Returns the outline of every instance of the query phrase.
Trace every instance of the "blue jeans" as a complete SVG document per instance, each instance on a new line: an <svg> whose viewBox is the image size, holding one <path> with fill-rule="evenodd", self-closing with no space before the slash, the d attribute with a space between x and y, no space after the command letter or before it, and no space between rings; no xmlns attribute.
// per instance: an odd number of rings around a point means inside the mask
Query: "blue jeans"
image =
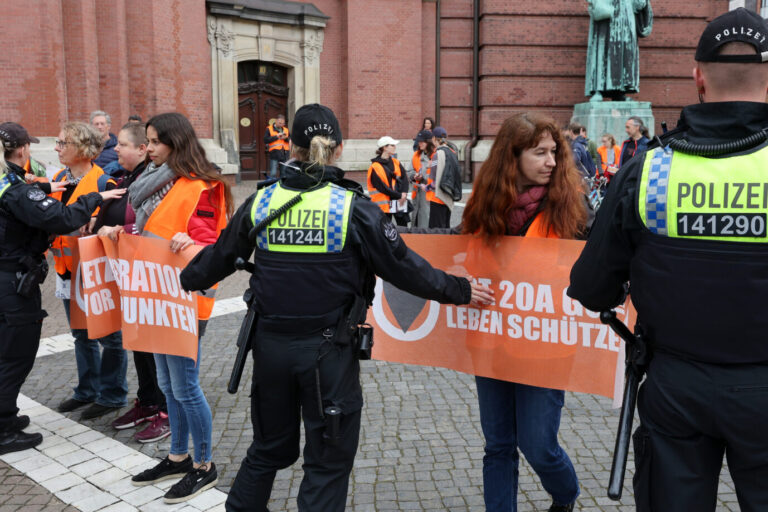
<svg viewBox="0 0 768 512"><path fill-rule="evenodd" d="M101 405L111 407L121 407L127 404L126 398L128 390L126 378L127 366L127 354L122 345L122 336L120 330L99 339L89 339L85 329L70 329L75 340L75 353L78 376L78 384L74 389L74 399L84 402L95 402ZM63 299L65 311L69 323L70 315L70 299ZM100 352L99 343L104 349Z"/></svg>
<svg viewBox="0 0 768 512"><path fill-rule="evenodd" d="M201 356L200 342L205 330L206 321L199 321L199 330L197 364L192 358L162 354L154 354L157 371L158 384L166 398L171 434L171 443L170 454L183 455L188 453L189 436L191 431L193 442L195 463L209 462L212 458L212 413L198 381Z"/></svg>
<svg viewBox="0 0 768 512"><path fill-rule="evenodd" d="M519 449L540 478L543 486L556 503L565 505L574 502L579 494L579 484L574 468L568 456L559 444L557 438L564 399L563 391L525 385L477 376L476 380L482 429L486 443L483 464L484 497L487 512L517 512Z"/></svg>
<svg viewBox="0 0 768 512"><path fill-rule="evenodd" d="M277 174L279 166L279 160L270 158L268 161L269 165L269 176L270 178L277 177Z"/></svg>

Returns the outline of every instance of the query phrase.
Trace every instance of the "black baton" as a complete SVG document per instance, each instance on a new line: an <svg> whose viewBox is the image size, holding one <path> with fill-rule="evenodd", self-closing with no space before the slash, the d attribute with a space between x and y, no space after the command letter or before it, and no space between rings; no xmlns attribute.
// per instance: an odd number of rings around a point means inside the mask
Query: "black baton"
<svg viewBox="0 0 768 512"><path fill-rule="evenodd" d="M249 287L244 294L243 299L249 307L244 318L238 335L237 344L238 350L228 384L227 391L231 394L236 394L238 389L241 378L247 358L252 346L253 337L255 334L257 316L252 304L253 302L253 295ZM239 270L246 270L252 273L254 268L253 264L238 257L235 262L235 267Z"/></svg>

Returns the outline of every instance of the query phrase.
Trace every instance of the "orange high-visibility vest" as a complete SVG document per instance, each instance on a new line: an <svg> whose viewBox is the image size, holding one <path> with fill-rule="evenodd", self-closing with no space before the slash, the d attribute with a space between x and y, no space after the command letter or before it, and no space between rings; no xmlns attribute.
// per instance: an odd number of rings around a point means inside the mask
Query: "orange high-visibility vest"
<svg viewBox="0 0 768 512"><path fill-rule="evenodd" d="M28 159L25 163L23 167L27 174L32 173L31 168L31 159ZM42 182L46 183L49 181L47 177L35 176L34 177L32 181L33 182Z"/></svg>
<svg viewBox="0 0 768 512"><path fill-rule="evenodd" d="M428 169L428 174L427 185L432 189L426 191L426 197L427 201L434 202L438 204L445 204L442 200L437 197L435 187L436 189L437 167L437 147L429 159L435 158L435 166Z"/></svg>
<svg viewBox="0 0 768 512"><path fill-rule="evenodd" d="M169 240L178 232L187 232L189 221L195 211L203 191L213 189L214 193L211 201L217 209L216 215L217 221L217 236L227 225L226 206L223 183L217 182L207 182L202 180L180 177L173 186L147 220L141 235ZM199 294L197 298L199 320L209 320L215 300L215 291L219 283Z"/></svg>
<svg viewBox="0 0 768 512"><path fill-rule="evenodd" d="M79 235L79 229L64 235L60 235L55 238L51 246L51 251L53 255L55 269L58 274L63 275L68 271L73 272L72 253L72 247L77 244L77 238ZM90 171L84 175L74 190L66 204L69 205L75 203L80 196L93 192L99 192L99 179L106 174L98 165L93 164ZM62 169L55 174L53 178L53 182L63 182L66 178L66 169ZM50 193L50 196L60 201L63 195L63 191ZM93 212L92 216L96 216L99 210L98 208Z"/></svg>
<svg viewBox="0 0 768 512"><path fill-rule="evenodd" d="M287 151L290 150L289 139L288 138L284 139L278 139L268 144L268 151L270 152L274 150L283 150ZM289 134L288 128L284 127L280 131L276 131L273 125L268 125L267 129L269 133L270 137L278 136L281 133Z"/></svg>
<svg viewBox="0 0 768 512"><path fill-rule="evenodd" d="M605 172L608 166L607 161L607 154L608 148L602 145L597 148L597 151L601 158L601 164L603 172ZM614 153L614 161L612 165L618 167L619 162L621 153L621 149L618 145L614 145L612 149Z"/></svg>
<svg viewBox="0 0 768 512"><path fill-rule="evenodd" d="M536 216L526 232L525 237L548 238L559 238L551 227L546 225L543 220L543 216L540 211Z"/></svg>
<svg viewBox="0 0 768 512"><path fill-rule="evenodd" d="M372 173L376 173L382 182L386 184L395 191L397 179L401 177L402 173L399 161L393 157L392 159L394 166L394 177L388 181L386 171L382 165L378 162L373 162L368 170L367 184L368 190L371 200L381 208L384 213L390 213L390 205L392 200L388 195L377 190L372 184L371 179Z"/></svg>

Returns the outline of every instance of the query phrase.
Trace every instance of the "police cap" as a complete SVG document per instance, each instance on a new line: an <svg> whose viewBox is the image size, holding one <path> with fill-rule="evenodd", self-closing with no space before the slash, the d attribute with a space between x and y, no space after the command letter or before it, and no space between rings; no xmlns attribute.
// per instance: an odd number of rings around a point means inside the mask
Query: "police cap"
<svg viewBox="0 0 768 512"><path fill-rule="evenodd" d="M28 143L40 143L38 138L30 136L26 129L22 126L13 122L6 122L1 124L0 125L0 140L2 143L5 150L11 150L23 146Z"/></svg>
<svg viewBox="0 0 768 512"><path fill-rule="evenodd" d="M741 7L721 15L710 22L702 34L698 44L694 60L700 62L761 63L768 61L768 26L763 18L756 13ZM741 42L751 44L755 49L755 53L743 55L720 55L720 46L731 42Z"/></svg>
<svg viewBox="0 0 768 512"><path fill-rule="evenodd" d="M291 140L296 146L309 149L312 138L317 135L329 137L339 145L342 141L342 132L340 126L336 117L332 110L325 106L315 103L302 106L295 114L290 136Z"/></svg>

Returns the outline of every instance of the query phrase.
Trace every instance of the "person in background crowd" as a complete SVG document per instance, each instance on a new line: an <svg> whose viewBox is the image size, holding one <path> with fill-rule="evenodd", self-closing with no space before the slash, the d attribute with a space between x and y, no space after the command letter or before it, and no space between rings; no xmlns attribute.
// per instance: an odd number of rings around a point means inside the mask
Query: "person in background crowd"
<svg viewBox="0 0 768 512"><path fill-rule="evenodd" d="M435 123L433 118L429 117L425 117L423 120L422 125L420 132L426 130L431 131L435 127ZM413 147L414 152L419 149L418 142L418 133L417 136L414 140Z"/></svg>
<svg viewBox="0 0 768 512"><path fill-rule="evenodd" d="M143 124L143 122L141 116L136 114L133 114L128 117L127 123L130 123Z"/></svg>
<svg viewBox="0 0 768 512"><path fill-rule="evenodd" d="M439 148L444 148L448 151L453 151L447 144L447 133L445 129L438 126L433 130L433 143L436 148L428 166L428 171L426 193L426 198L429 203L429 215L428 228L449 228L450 224L451 212L453 208L453 198L442 190L440 186L442 180L446 162L446 154Z"/></svg>
<svg viewBox="0 0 768 512"><path fill-rule="evenodd" d="M582 181L559 129L551 118L539 113L519 113L504 121L492 145L488 159L482 164L463 215L462 232L481 237L490 244L504 235L572 239L584 236L588 217ZM476 376L481 424L486 443L483 461L484 498L487 512L508 512L517 510L519 449L541 480L542 486L553 498L549 512L572 512L579 493L579 484L572 462L557 441L564 398L564 391L537 387Z"/></svg>
<svg viewBox="0 0 768 512"><path fill-rule="evenodd" d="M421 130L417 136L418 148L414 153L412 157L413 172L409 174L409 180L413 185L412 198L414 208L411 217L413 227L428 227L429 221L429 203L426 197L426 191L428 176L427 170L430 162L435 150L434 137L430 130Z"/></svg>
<svg viewBox="0 0 768 512"><path fill-rule="evenodd" d="M88 405L81 415L81 419L92 419L124 406L126 402L127 388L126 376L127 358L119 331L95 340L89 339L85 329L72 329L72 334L75 339L75 354L78 376L78 383L71 398L64 400L58 407L59 412L69 412ZM103 135L88 124L76 122L64 125L55 143L60 162L66 167L54 175L52 182L67 184L65 190L51 193L54 198L68 205L74 203L81 195L108 190L116 187L116 182L92 161L99 153L103 144ZM84 233L88 224L81 230L56 237L51 246L56 272L56 297L62 298L68 321L70 320L70 291L73 268L72 252L80 232Z"/></svg>
<svg viewBox="0 0 768 512"><path fill-rule="evenodd" d="M135 223L123 227L126 232L168 240L170 251L177 252L194 244L208 245L216 241L231 214L233 203L229 186L206 156L189 119L178 113L164 113L153 117L147 122L148 154L152 164L129 186L129 202L135 214ZM132 477L133 484L140 487L178 476L183 478L167 491L164 497L165 503L177 503L189 500L215 485L218 480L216 467L212 460L212 413L199 382L202 338L213 308L215 284L198 296L198 347L197 362L193 358L154 353L159 387L165 394L171 431L170 453L156 466ZM190 457L188 450L190 432L193 440L194 457Z"/></svg>
<svg viewBox="0 0 768 512"><path fill-rule="evenodd" d="M290 149L289 131L285 126L286 120L284 115L279 114L276 118L274 123L266 127L264 138L264 142L267 146L269 166L269 177L273 178L276 177L279 169L279 164L288 160Z"/></svg>
<svg viewBox="0 0 768 512"><path fill-rule="evenodd" d="M647 148L649 142L648 134L648 130L643 123L642 119L636 116L631 116L625 124L625 128L628 138L622 143L619 165L619 169L628 161L637 154L644 152Z"/></svg>
<svg viewBox="0 0 768 512"><path fill-rule="evenodd" d="M103 168L104 172L117 179L118 179L130 172L119 163L119 158L107 164ZM129 116L126 124L139 124L143 126L142 120L140 116L136 114ZM117 151L117 145L115 149Z"/></svg>
<svg viewBox="0 0 768 512"><path fill-rule="evenodd" d="M611 133L604 133L601 138L601 146L598 147L599 160L600 164L600 170L605 177L610 181L617 171L621 153L621 149L616 143L615 139Z"/></svg>
<svg viewBox="0 0 768 512"><path fill-rule="evenodd" d="M581 172L583 176L588 178L594 176L596 172L596 167L587 149L587 139L581 135L582 131L582 126L577 123L571 123L569 127L572 153L577 169Z"/></svg>
<svg viewBox="0 0 768 512"><path fill-rule="evenodd" d="M101 153L94 159L94 163L103 169L108 164L117 160L117 155L114 148L117 144L117 138L114 134L110 132L111 126L111 118L105 111L97 110L90 113L90 123L102 136L103 145Z"/></svg>
<svg viewBox="0 0 768 512"><path fill-rule="evenodd" d="M0 454L25 450L41 444L43 437L41 433L24 433L30 422L29 416L18 416L17 400L20 389L33 366L39 345L42 321L47 314L41 307L40 285L46 277L48 268L44 255L49 243L49 234L67 233L85 224L104 199L119 197L125 190L85 194L67 206L47 196L37 185L25 184L23 164L29 159L29 143L33 141L25 129L16 123L3 123L0 127L0 142L4 148L0 162L0 299L0 396Z"/></svg>
<svg viewBox="0 0 768 512"><path fill-rule="evenodd" d="M597 150L597 146L596 142L592 140L588 137L587 128L583 124L581 127L580 135L586 140L587 144L587 151L596 167L597 167L597 164L599 156Z"/></svg>
<svg viewBox="0 0 768 512"><path fill-rule="evenodd" d="M153 354L134 350L133 355L138 381L137 397L132 408L111 423L112 427L119 430L133 427L148 421L148 426L134 435L135 440L144 443L157 441L170 435L170 427L168 419L165 397L158 385L156 368ZM128 188L146 169L147 145L146 131L144 125L129 121L117 134L118 142L116 149L120 166L128 171L116 182L119 188ZM135 223L135 213L129 205L129 195L125 194L122 198L105 201L95 219L91 231L101 236L106 236L115 240L125 225Z"/></svg>
<svg viewBox="0 0 768 512"><path fill-rule="evenodd" d="M225 507L231 512L266 511L276 472L293 464L299 455L302 419L305 433L304 472L297 499L299 511L340 512L345 509L349 477L358 445L363 397L359 379L359 344L341 325L340 320L358 325L373 294L374 273L412 294L442 302L484 304L492 302L491 290L437 270L409 249L380 209L362 196L361 186L344 178L344 171L332 166L343 150L342 132L334 113L325 106L313 104L301 107L295 114L292 133L294 159L277 182L252 195L238 210L231 223L215 244L202 250L181 273L181 285L188 290L204 289L235 271L235 259L254 257L254 269L250 282L258 319L253 349L254 363L251 404L254 437L234 482ZM328 243L309 245L293 243L299 237L287 235L276 217L251 239L250 232L280 206L302 194L295 211L321 211L323 239Z"/></svg>
<svg viewBox="0 0 768 512"><path fill-rule="evenodd" d="M399 161L393 157L397 150L396 145L400 142L386 135L377 141L377 156L373 158L367 174L367 187L371 200L391 219L395 219L398 225L407 226L407 216L396 216L397 212L407 212L408 201L406 192L401 192L403 187L402 183L407 179Z"/></svg>

